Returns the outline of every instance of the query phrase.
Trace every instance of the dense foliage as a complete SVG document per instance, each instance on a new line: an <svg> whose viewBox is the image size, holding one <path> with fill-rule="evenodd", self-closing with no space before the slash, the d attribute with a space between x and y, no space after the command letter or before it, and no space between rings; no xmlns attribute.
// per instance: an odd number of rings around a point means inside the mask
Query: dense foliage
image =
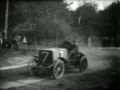
<svg viewBox="0 0 120 90"><path fill-rule="evenodd" d="M78 7L77 10L73 11L71 11L67 8L65 7L68 7L68 4L64 3L62 0L58 1L26 1L22 0L24 1L14 1L10 2L9 9L9 25L8 34L10 38L14 38L12 36L18 35L25 36L29 39L36 40L39 44L39 41L44 40L61 40L67 37L72 38L79 39L77 38L85 39L83 40L87 41L88 37L97 38L95 37L99 38L103 45L104 41L105 42L112 44L114 44L114 46L119 46L120 44L120 1L114 2L103 10L101 11L97 11L97 4L93 3L84 3L84 5Z"/></svg>
<svg viewBox="0 0 120 90"><path fill-rule="evenodd" d="M73 31L69 24L70 14L69 10L66 8L67 4L66 4L61 1L50 1L52 2L46 1L38 1L34 2L30 1L29 2L23 1L21 3L21 1L13 6L16 8L11 12L11 16L10 17L14 16L14 19L10 19L11 22L15 21L14 22L17 24L10 23L16 26L13 27L13 29L18 33L24 35L29 38L35 38L35 35L37 39L51 39L51 40L56 38L59 37L62 39L63 38L68 34L69 37L69 32Z"/></svg>

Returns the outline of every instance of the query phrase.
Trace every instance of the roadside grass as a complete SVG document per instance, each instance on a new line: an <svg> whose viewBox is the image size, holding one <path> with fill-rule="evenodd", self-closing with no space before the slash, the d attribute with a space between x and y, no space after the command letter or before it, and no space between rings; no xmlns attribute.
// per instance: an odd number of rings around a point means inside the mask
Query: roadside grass
<svg viewBox="0 0 120 90"><path fill-rule="evenodd" d="M16 51L5 51L2 53L0 53L0 67L7 66L17 65L24 64L28 63L28 62L32 57L32 55L38 55L38 50L42 48L47 48L45 47L50 48L54 46L39 46L39 45L34 48L34 46L31 46L31 47L30 51L28 47L26 46L28 45L24 45L20 47L20 50ZM79 50L83 53L85 54L88 59L89 60L93 60L94 58L95 62L97 60L104 60L105 58L109 58L106 60L110 60L109 61L113 59L114 55L115 56L117 57L115 58L120 57L119 52L120 54L120 49L110 49L106 48L108 49L103 48L105 49L96 48L80 47ZM90 63L92 64L91 61ZM55 46L54 47L55 49Z"/></svg>
<svg viewBox="0 0 120 90"><path fill-rule="evenodd" d="M35 45L37 46L32 45L30 48L26 45L20 45L19 50L17 51L3 50L0 51L0 67L9 66L17 65L21 64L25 64L29 62L28 61L32 58L33 55L38 55L38 51L43 48L47 48L45 47L49 48L54 47L56 46L43 46Z"/></svg>
<svg viewBox="0 0 120 90"><path fill-rule="evenodd" d="M26 57L30 57L29 58L33 55L37 55L38 50L31 50L25 49L21 49L17 51L7 51L1 52L0 59L0 67L7 66L15 65L20 64L22 64L26 63L26 60L22 60L26 58ZM23 63L21 63L21 62L22 62Z"/></svg>

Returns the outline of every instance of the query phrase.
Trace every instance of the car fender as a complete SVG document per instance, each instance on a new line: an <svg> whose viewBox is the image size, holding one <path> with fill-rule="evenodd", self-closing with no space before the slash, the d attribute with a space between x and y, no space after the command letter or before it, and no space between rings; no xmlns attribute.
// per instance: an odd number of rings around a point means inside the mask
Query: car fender
<svg viewBox="0 0 120 90"><path fill-rule="evenodd" d="M86 55L82 54L84 53L78 52L75 57L79 59L80 59L84 56Z"/></svg>
<svg viewBox="0 0 120 90"><path fill-rule="evenodd" d="M88 60L86 56L85 55L81 57L80 62L81 64L85 59L87 62L88 63ZM86 65L88 66L88 64Z"/></svg>
<svg viewBox="0 0 120 90"><path fill-rule="evenodd" d="M87 59L84 54L83 57L82 55L80 59L81 63L84 59Z"/></svg>

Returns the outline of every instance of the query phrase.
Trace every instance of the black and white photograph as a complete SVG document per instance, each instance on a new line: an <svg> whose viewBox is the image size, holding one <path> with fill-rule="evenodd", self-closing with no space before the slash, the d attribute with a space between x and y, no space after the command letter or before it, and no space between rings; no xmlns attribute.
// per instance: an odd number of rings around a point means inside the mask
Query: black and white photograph
<svg viewBox="0 0 120 90"><path fill-rule="evenodd" d="M120 90L120 0L1 0L0 3L0 90Z"/></svg>

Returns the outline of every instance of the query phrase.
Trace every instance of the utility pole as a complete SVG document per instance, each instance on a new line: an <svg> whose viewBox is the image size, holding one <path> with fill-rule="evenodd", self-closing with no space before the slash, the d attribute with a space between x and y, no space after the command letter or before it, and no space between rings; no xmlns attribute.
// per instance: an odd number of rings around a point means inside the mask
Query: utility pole
<svg viewBox="0 0 120 90"><path fill-rule="evenodd" d="M8 30L8 16L9 4L9 0L7 0L6 3L6 7L5 20L5 26L4 28L5 36L6 41L8 39L7 35L8 36L7 32Z"/></svg>

